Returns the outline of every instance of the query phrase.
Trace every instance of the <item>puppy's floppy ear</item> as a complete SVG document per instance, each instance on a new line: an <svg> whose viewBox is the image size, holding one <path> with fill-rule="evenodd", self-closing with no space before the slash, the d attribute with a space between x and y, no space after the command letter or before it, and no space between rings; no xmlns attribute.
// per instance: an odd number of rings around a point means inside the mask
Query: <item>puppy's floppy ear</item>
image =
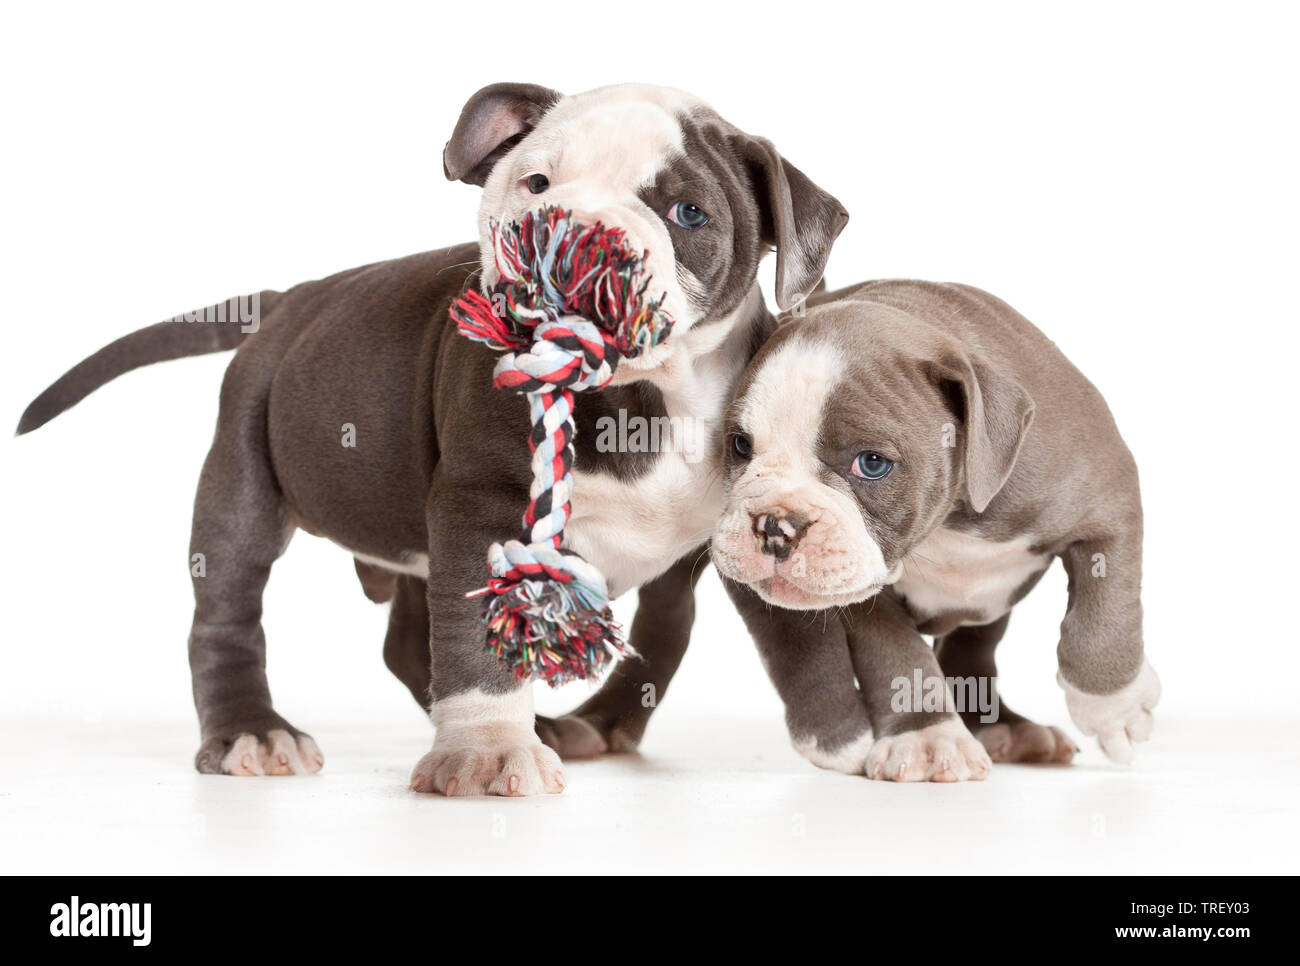
<svg viewBox="0 0 1300 966"><path fill-rule="evenodd" d="M737 146L754 182L762 223L762 240L776 248L776 299L780 310L788 310L810 293L821 278L833 243L850 217L840 203L782 157L767 139L744 135Z"/></svg>
<svg viewBox="0 0 1300 966"><path fill-rule="evenodd" d="M538 85L518 83L496 83L483 88L473 95L463 108L450 140L446 144L443 155L445 174L448 180L457 180L482 186L495 163L535 126L540 119L562 96L558 92Z"/></svg>
<svg viewBox="0 0 1300 966"><path fill-rule="evenodd" d="M934 371L942 387L960 400L964 429L964 463L966 498L974 512L982 513L1009 478L1034 416L1034 403L1022 386L978 355L952 347L944 352Z"/></svg>

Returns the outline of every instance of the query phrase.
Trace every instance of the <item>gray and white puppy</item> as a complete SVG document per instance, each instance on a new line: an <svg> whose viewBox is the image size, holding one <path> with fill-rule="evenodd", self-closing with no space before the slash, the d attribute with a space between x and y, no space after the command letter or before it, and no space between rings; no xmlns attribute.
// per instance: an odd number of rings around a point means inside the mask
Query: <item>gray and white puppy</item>
<svg viewBox="0 0 1300 966"><path fill-rule="evenodd" d="M297 528L326 537L353 553L367 595L393 603L384 659L437 725L433 748L413 770L412 788L458 795L555 793L563 788L563 766L535 729L531 692L498 665L485 646L479 603L463 595L484 583L487 545L517 535L530 484L526 402L492 387L495 354L457 335L447 309L468 284L488 289L497 281L488 224L513 221L542 204L570 208L577 218L623 229L632 247L647 250L653 287L676 322L667 342L618 368L615 386L580 399L573 511L566 544L604 572L613 596L644 584L641 601L654 616L634 623L631 643L648 661L621 668L576 716L544 725L550 743L578 753L636 744L650 712L641 700L648 684L661 697L686 645L692 618L692 568L723 505L717 467L722 416L740 374L771 320L755 282L759 260L775 247L778 303L788 308L814 287L847 216L837 201L782 158L768 141L743 133L693 96L670 89L629 84L568 97L535 84L494 84L467 102L443 155L446 176L483 187L477 242L364 267L279 292L260 292L258 326L170 320L126 336L78 365L31 403L18 432L37 428L115 376L150 362L237 348L225 377L215 438L200 479L190 548L206 562L192 583L197 604L188 646L202 741L195 761L199 771L243 775L311 773L324 763L316 742L273 710L267 678L260 602L271 568ZM596 426L615 418L692 424L702 459L678 446L651 452L600 451Z"/></svg>
<svg viewBox="0 0 1300 966"><path fill-rule="evenodd" d="M1058 648L1059 676L1071 717L1115 761L1131 760L1133 742L1148 738L1161 685L1144 657L1140 602L1142 517L1137 470L1101 395L1041 332L999 299L967 286L909 281L878 281L816 298L805 317L783 322L750 364L727 419L726 506L712 542L712 558L727 582L784 701L793 742L806 757L825 767L893 780L958 780L984 777L992 761L1070 761L1076 749L1062 731L1032 723L1001 704L998 716L954 701L927 707L900 698L916 679L996 687L994 653L1014 605L1029 592L1055 558L1061 558L1069 577L1069 601Z"/></svg>

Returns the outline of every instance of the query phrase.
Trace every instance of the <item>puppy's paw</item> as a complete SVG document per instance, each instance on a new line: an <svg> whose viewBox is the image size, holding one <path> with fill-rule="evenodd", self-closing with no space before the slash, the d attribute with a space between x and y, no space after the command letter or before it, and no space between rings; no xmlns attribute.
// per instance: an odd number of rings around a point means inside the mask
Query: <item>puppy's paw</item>
<svg viewBox="0 0 1300 966"><path fill-rule="evenodd" d="M427 793L440 793L447 796L501 795L514 797L560 793L565 787L564 771L559 756L540 741L535 733L521 726L510 724L462 725L454 729L439 729L432 749L415 765L410 782L411 791Z"/></svg>
<svg viewBox="0 0 1300 966"><path fill-rule="evenodd" d="M566 760L592 759L604 754L628 754L637 752L645 726L644 719L626 720L615 718L611 723L594 714L575 713L552 719L539 715L536 720L536 731L541 740Z"/></svg>
<svg viewBox="0 0 1300 966"><path fill-rule="evenodd" d="M818 767L855 775L867 774L867 764L868 756L873 746L873 736L869 729L855 738L837 743L827 741L816 737L808 738L792 737L792 743L797 752Z"/></svg>
<svg viewBox="0 0 1300 966"><path fill-rule="evenodd" d="M873 745L867 757L865 771L868 778L904 782L922 781L949 782L985 779L991 768L990 755L959 720L951 719L918 730L880 738Z"/></svg>
<svg viewBox="0 0 1300 966"><path fill-rule="evenodd" d="M1153 668L1145 660L1135 680L1118 691L1108 694L1089 694L1073 686L1058 672L1057 681L1065 691L1067 708L1074 722L1086 736L1095 736L1107 758L1120 763L1132 762L1134 755L1133 743L1148 740L1153 728L1153 710L1161 696L1161 684Z"/></svg>
<svg viewBox="0 0 1300 966"><path fill-rule="evenodd" d="M285 728L273 728L263 732L242 732L230 738L214 737L205 741L196 756L195 763L199 773L241 776L278 776L315 774L323 768L324 760L320 749L309 735L292 732Z"/></svg>
<svg viewBox="0 0 1300 966"><path fill-rule="evenodd" d="M1054 726L1043 726L1031 721L1025 720L1012 723L999 723L977 727L973 734L984 746L993 762L1020 763L1053 763L1062 764L1070 762L1078 750L1074 743L1061 729Z"/></svg>

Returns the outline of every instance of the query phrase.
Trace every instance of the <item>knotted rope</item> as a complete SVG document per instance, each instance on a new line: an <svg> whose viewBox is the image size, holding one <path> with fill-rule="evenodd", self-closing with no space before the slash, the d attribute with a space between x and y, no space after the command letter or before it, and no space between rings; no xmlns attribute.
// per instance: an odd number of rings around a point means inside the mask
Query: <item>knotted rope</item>
<svg viewBox="0 0 1300 966"><path fill-rule="evenodd" d="M494 386L527 395L532 423L530 437L532 481L521 539L492 544L487 554L491 576L486 587L466 595L483 597L489 647L518 680L537 675L553 686L599 674L613 655L626 649L612 616L606 583L598 569L562 546L573 487L574 392L607 386L622 358L634 356L662 341L673 322L660 308L660 300L646 299L645 257L628 249L622 229L577 223L563 210L547 206L506 227L491 223L496 266L501 276L489 298L472 289L455 302L450 312L461 334L504 353L494 369Z"/></svg>

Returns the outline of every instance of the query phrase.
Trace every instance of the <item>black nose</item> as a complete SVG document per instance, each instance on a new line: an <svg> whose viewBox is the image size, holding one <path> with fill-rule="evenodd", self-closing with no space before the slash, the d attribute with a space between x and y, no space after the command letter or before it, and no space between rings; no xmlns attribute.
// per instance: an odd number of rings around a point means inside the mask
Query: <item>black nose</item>
<svg viewBox="0 0 1300 966"><path fill-rule="evenodd" d="M809 520L796 513L781 514L769 512L753 515L755 535L759 537L763 552L774 556L779 561L785 561L809 528Z"/></svg>

